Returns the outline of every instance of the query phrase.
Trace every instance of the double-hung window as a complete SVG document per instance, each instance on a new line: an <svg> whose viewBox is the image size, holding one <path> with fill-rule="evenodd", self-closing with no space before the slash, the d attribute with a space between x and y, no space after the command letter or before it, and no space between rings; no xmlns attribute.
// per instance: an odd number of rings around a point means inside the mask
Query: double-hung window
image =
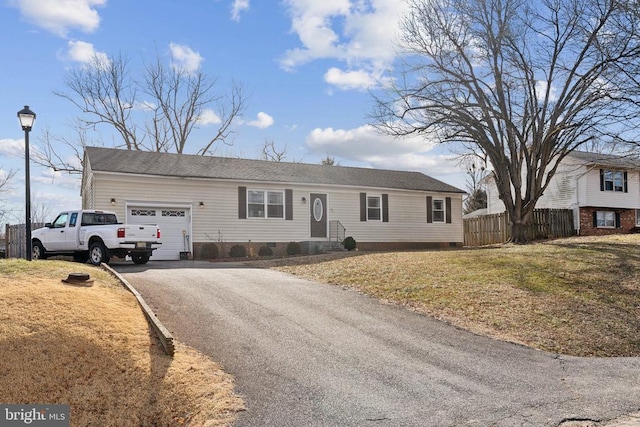
<svg viewBox="0 0 640 427"><path fill-rule="evenodd" d="M433 199L433 222L445 222L445 201L442 199Z"/></svg>
<svg viewBox="0 0 640 427"><path fill-rule="evenodd" d="M380 196L367 196L367 220L372 221L382 221L382 205Z"/></svg>
<svg viewBox="0 0 640 427"><path fill-rule="evenodd" d="M249 218L284 218L284 192L280 191L248 190L247 195L247 212Z"/></svg>
<svg viewBox="0 0 640 427"><path fill-rule="evenodd" d="M597 211L596 216L596 221L597 227L608 228L616 228L616 219L615 212L609 211Z"/></svg>
<svg viewBox="0 0 640 427"><path fill-rule="evenodd" d="M601 169L600 173L601 183L601 191L627 192L627 173L623 171L617 170Z"/></svg>

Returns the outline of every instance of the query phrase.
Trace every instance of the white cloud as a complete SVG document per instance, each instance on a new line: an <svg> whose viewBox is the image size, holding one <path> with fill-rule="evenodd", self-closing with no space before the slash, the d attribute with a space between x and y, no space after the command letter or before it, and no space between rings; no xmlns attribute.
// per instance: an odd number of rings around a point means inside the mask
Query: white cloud
<svg viewBox="0 0 640 427"><path fill-rule="evenodd" d="M545 97L548 86L547 82L542 80L538 80L535 85L535 89L539 102L543 102ZM549 94L549 101L554 102L558 100L558 94L556 88L552 84Z"/></svg>
<svg viewBox="0 0 640 427"><path fill-rule="evenodd" d="M335 71L329 70L327 74L332 73L341 89L362 87L351 83L345 86L342 82L347 78L361 78L365 75L378 76L390 65L396 54L394 43L397 37L400 18L408 6L405 2L397 0L372 0L368 1L352 0L327 0L320 2L305 0L285 0L292 23L292 31L297 34L302 46L287 51L281 59L280 64L285 70L292 70L301 65L319 59L335 59L345 62L351 71L343 75L337 75Z"/></svg>
<svg viewBox="0 0 640 427"><path fill-rule="evenodd" d="M199 125L219 124L223 121L221 119L213 110L209 109L204 109L201 113L197 121Z"/></svg>
<svg viewBox="0 0 640 427"><path fill-rule="evenodd" d="M194 51L189 46L174 43L170 43L169 46L171 52L172 62L172 66L188 73L192 73L198 70L204 58L199 53Z"/></svg>
<svg viewBox="0 0 640 427"><path fill-rule="evenodd" d="M72 61L84 64L102 64L106 65L110 63L107 53L96 51L93 44L81 41L68 41L68 49L66 54L66 58Z"/></svg>
<svg viewBox="0 0 640 427"><path fill-rule="evenodd" d="M327 83L343 90L349 90L353 89L360 90L365 90L376 85L377 80L372 74L363 70L351 71L344 71L332 66L325 74L324 78Z"/></svg>
<svg viewBox="0 0 640 427"><path fill-rule="evenodd" d="M268 128L274 124L274 120L271 116L266 113L260 111L257 115L257 119L246 123L249 126L256 127L262 129Z"/></svg>
<svg viewBox="0 0 640 427"><path fill-rule="evenodd" d="M0 139L0 155L10 157L20 157L24 158L25 154L24 145L24 139L15 140L13 139ZM19 126L18 121L15 126Z"/></svg>
<svg viewBox="0 0 640 427"><path fill-rule="evenodd" d="M19 9L21 13L26 19L35 24L60 37L66 37L69 31L73 29L77 29L83 32L88 33L95 31L99 27L100 21L100 17L95 7L104 6L108 0L13 0L11 4Z"/></svg>
<svg viewBox="0 0 640 427"><path fill-rule="evenodd" d="M380 134L372 125L365 125L357 128L348 130L328 128L322 129L318 128L309 133L306 139L306 144L311 152L323 156L330 156L344 159L349 161L365 163L373 167L385 169L423 171L430 175L436 174L440 175L461 173L459 167L444 154L436 154L431 152L438 144L421 137L411 137L399 139L391 136Z"/></svg>
<svg viewBox="0 0 640 427"><path fill-rule="evenodd" d="M234 0L232 6L232 14L231 19L237 22L238 21L240 20L240 13L249 9L250 5L248 0Z"/></svg>

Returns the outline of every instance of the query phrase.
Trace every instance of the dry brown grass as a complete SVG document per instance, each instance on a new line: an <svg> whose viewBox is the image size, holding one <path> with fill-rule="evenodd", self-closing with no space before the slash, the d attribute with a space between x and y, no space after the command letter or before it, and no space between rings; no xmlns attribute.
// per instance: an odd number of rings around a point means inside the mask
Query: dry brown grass
<svg viewBox="0 0 640 427"><path fill-rule="evenodd" d="M274 268L315 280L351 287L385 301L400 304L471 331L557 353L584 356L640 356L640 234L593 238L579 237L526 245L505 245L476 249L416 252L372 253L342 259L317 262L293 259L291 265L279 265Z"/></svg>
<svg viewBox="0 0 640 427"><path fill-rule="evenodd" d="M0 389L0 403L58 403L70 405L72 426L221 426L230 425L244 404L234 392L231 378L209 359L178 342L174 359L163 353L159 343L152 334L135 298L104 271L89 266L59 261L33 262L18 260L0 260L0 375L3 385ZM95 281L92 287L71 286L61 282L70 272L88 272Z"/></svg>

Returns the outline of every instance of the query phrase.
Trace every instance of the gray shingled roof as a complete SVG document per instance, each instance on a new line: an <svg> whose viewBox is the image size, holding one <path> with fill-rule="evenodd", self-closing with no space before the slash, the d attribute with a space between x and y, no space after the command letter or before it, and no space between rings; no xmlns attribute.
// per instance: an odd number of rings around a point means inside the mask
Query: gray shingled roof
<svg viewBox="0 0 640 427"><path fill-rule="evenodd" d="M617 168L633 168L635 169L640 168L640 161L637 156L628 156L608 154L603 154L579 151L573 151L569 156L586 163L587 164Z"/></svg>
<svg viewBox="0 0 640 427"><path fill-rule="evenodd" d="M397 171L337 166L244 159L138 151L96 147L85 147L91 169L95 172L130 173L137 174L231 180L304 184L319 184L382 188L389 188L454 193L464 193L464 191L418 172Z"/></svg>

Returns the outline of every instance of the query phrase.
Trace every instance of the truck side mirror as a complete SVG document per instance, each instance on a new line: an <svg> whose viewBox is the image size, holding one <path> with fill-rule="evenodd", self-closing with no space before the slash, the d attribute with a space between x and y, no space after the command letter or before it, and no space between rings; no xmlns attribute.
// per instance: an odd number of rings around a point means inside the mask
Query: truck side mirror
<svg viewBox="0 0 640 427"><path fill-rule="evenodd" d="M52 223L48 222L46 224L45 222L45 227L50 228L54 227L52 225Z"/></svg>

